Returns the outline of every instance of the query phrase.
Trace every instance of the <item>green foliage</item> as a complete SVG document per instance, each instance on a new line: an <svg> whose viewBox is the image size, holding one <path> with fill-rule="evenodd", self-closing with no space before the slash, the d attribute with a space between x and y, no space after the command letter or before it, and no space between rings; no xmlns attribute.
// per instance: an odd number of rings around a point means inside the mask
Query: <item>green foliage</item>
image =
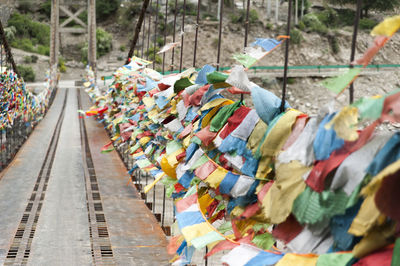
<svg viewBox="0 0 400 266"><path fill-rule="evenodd" d="M146 50L146 55L147 55L150 61L155 61L157 65L162 63L162 58L158 55L157 54L158 50L159 52L159 48L157 47L151 46L148 50L147 52ZM154 53L156 54L154 58Z"/></svg>
<svg viewBox="0 0 400 266"><path fill-rule="evenodd" d="M350 9L339 9L341 10L337 10L337 12L339 17L338 19L340 22L339 26L352 26L354 23L355 11Z"/></svg>
<svg viewBox="0 0 400 266"><path fill-rule="evenodd" d="M339 24L339 17L338 13L334 9L327 7L323 11L316 14L316 15L321 23L330 28L337 27Z"/></svg>
<svg viewBox="0 0 400 266"><path fill-rule="evenodd" d="M214 38L212 42L212 46L215 48L219 47L218 46L219 40L218 38Z"/></svg>
<svg viewBox="0 0 400 266"><path fill-rule="evenodd" d="M46 24L34 21L27 15L22 14L18 13L13 13L8 22L9 28L13 28L16 30L13 30L14 40L10 42L12 46L29 52L33 52L45 55L49 55L50 31L50 27Z"/></svg>
<svg viewBox="0 0 400 266"><path fill-rule="evenodd" d="M65 65L65 61L63 57L59 57L58 62L58 68L61 73L66 73L67 69L67 67Z"/></svg>
<svg viewBox="0 0 400 266"><path fill-rule="evenodd" d="M241 10L236 14L234 13L230 15L230 19L232 23L244 23L246 19L246 12L245 10ZM249 23L252 24L256 23L259 19L257 11L253 9L251 9L249 13Z"/></svg>
<svg viewBox="0 0 400 266"><path fill-rule="evenodd" d="M15 40L16 31L16 28L13 26L9 27L8 27L4 29L5 34L6 38L10 44L12 42Z"/></svg>
<svg viewBox="0 0 400 266"><path fill-rule="evenodd" d="M37 53L40 54L48 56L50 55L50 48L49 46L39 45L38 45L37 49Z"/></svg>
<svg viewBox="0 0 400 266"><path fill-rule="evenodd" d="M24 13L27 13L32 11L34 3L30 0L18 0L18 7L17 5L18 10Z"/></svg>
<svg viewBox="0 0 400 266"><path fill-rule="evenodd" d="M303 39L304 39L300 31L294 28L292 30L291 28L290 35L290 42L297 45L300 44Z"/></svg>
<svg viewBox="0 0 400 266"><path fill-rule="evenodd" d="M309 0L304 0L303 5L304 3L304 13L307 13L309 9L312 5ZM302 9L302 1L298 1L298 15L301 15ZM293 9L295 9L295 4L296 0L292 0L293 2Z"/></svg>
<svg viewBox="0 0 400 266"><path fill-rule="evenodd" d="M217 17L213 14L205 12L205 13L202 14L202 19L204 20L217 21Z"/></svg>
<svg viewBox="0 0 400 266"><path fill-rule="evenodd" d="M121 56L118 56L117 59L119 61L123 61L125 59Z"/></svg>
<svg viewBox="0 0 400 266"><path fill-rule="evenodd" d="M157 45L160 47L164 45L164 38L162 37L158 37L156 41Z"/></svg>
<svg viewBox="0 0 400 266"><path fill-rule="evenodd" d="M362 19L360 19L359 24L360 29L369 30L373 29L378 23L378 22L372 19L364 18Z"/></svg>
<svg viewBox="0 0 400 266"><path fill-rule="evenodd" d="M309 31L318 33L324 35L326 35L328 32L329 31L327 27L319 20L318 16L312 13L305 15L302 20L302 21L306 27Z"/></svg>
<svg viewBox="0 0 400 266"><path fill-rule="evenodd" d="M19 65L18 68L18 70L20 74L26 83L27 82L34 82L35 80L35 73L31 66L25 66Z"/></svg>
<svg viewBox="0 0 400 266"><path fill-rule="evenodd" d="M23 61L24 59L24 63L28 64L32 63L32 59L31 56L24 56Z"/></svg>
<svg viewBox="0 0 400 266"><path fill-rule="evenodd" d="M333 35L329 36L329 41L332 51L334 54L338 54L340 52L340 48L338 40L339 39L335 36L337 35Z"/></svg>
<svg viewBox="0 0 400 266"><path fill-rule="evenodd" d="M377 10L381 11L392 10L399 6L400 6L400 0L364 0L363 3L362 9L363 9L364 16L367 17L370 10ZM357 0L330 0L331 3L343 5L346 4L355 4Z"/></svg>
<svg viewBox="0 0 400 266"><path fill-rule="evenodd" d="M29 56L31 57L32 64L33 63L37 63L38 59L38 56L34 55Z"/></svg>
<svg viewBox="0 0 400 266"><path fill-rule="evenodd" d="M126 48L126 46L125 45L121 45L119 48L119 49L121 52L125 52Z"/></svg>
<svg viewBox="0 0 400 266"><path fill-rule="evenodd" d="M51 14L51 0L46 0L46 1L40 4L40 7L39 12L46 15L46 18L47 16L50 20Z"/></svg>
<svg viewBox="0 0 400 266"><path fill-rule="evenodd" d="M103 21L110 16L115 13L118 9L120 2L119 0L96 0L96 20L99 21Z"/></svg>
<svg viewBox="0 0 400 266"><path fill-rule="evenodd" d="M103 56L104 55L111 51L112 47L112 35L103 29L101 28L97 28L96 32L97 48L97 57Z"/></svg>

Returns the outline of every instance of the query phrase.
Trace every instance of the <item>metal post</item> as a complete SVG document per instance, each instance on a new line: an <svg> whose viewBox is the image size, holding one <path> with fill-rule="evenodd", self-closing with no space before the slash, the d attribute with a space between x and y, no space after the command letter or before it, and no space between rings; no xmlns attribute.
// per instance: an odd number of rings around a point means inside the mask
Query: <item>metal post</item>
<svg viewBox="0 0 400 266"><path fill-rule="evenodd" d="M271 15L271 1L273 0L267 0L267 18L269 19Z"/></svg>
<svg viewBox="0 0 400 266"><path fill-rule="evenodd" d="M13 69L16 74L20 77L18 70L13 58L10 47L8 44L7 39L6 39L4 30L0 19L0 32L2 44L3 44L6 52L6 60L11 63Z"/></svg>
<svg viewBox="0 0 400 266"><path fill-rule="evenodd" d="M96 82L97 77L96 54L96 0L89 0L88 15L89 13L88 20L88 31L89 35L88 48L88 58L89 66L91 66L95 76L95 84Z"/></svg>
<svg viewBox="0 0 400 266"><path fill-rule="evenodd" d="M152 0L150 2L149 14L148 27L147 45L146 58L147 59L149 58L149 54L150 42L151 26L151 19L152 13L151 15L152 9L151 4L152 6Z"/></svg>
<svg viewBox="0 0 400 266"><path fill-rule="evenodd" d="M195 39L194 50L193 67L197 66L196 65L197 46L198 38L199 23L200 9L201 4L201 0L198 0L197 10L196 25Z"/></svg>
<svg viewBox="0 0 400 266"><path fill-rule="evenodd" d="M183 5L182 26L181 24L181 44L180 57L180 61L179 72L183 71L182 70L183 60L184 40L185 23L186 5L186 0L184 0Z"/></svg>
<svg viewBox="0 0 400 266"><path fill-rule="evenodd" d="M178 5L178 0L175 0L175 7L174 14L173 31L173 42L175 42L176 38L176 21ZM174 67L174 62L175 48L172 49L171 67L171 71L173 71Z"/></svg>
<svg viewBox="0 0 400 266"><path fill-rule="evenodd" d="M153 69L155 69L156 59L156 53L157 39L158 21L159 2L159 1L160 0L157 0L156 3L156 14L154 34L153 47Z"/></svg>
<svg viewBox="0 0 400 266"><path fill-rule="evenodd" d="M298 23L298 0L295 0L295 25L299 24Z"/></svg>
<svg viewBox="0 0 400 266"><path fill-rule="evenodd" d="M279 0L275 0L275 23L278 23L279 17Z"/></svg>
<svg viewBox="0 0 400 266"><path fill-rule="evenodd" d="M305 9L304 2L304 0L302 0L301 13L301 18L303 18Z"/></svg>
<svg viewBox="0 0 400 266"><path fill-rule="evenodd" d="M288 63L289 55L289 50L290 38L286 40L285 55L284 75L283 80L282 99L280 108L281 112L284 112L285 100L286 96L287 78ZM287 36L290 36L291 21L292 7L292 0L289 0L288 16L287 25L287 30L286 32Z"/></svg>
<svg viewBox="0 0 400 266"><path fill-rule="evenodd" d="M143 26L142 37L141 52L141 58L143 58L144 54L145 37L146 22L145 18L143 18Z"/></svg>
<svg viewBox="0 0 400 266"><path fill-rule="evenodd" d="M217 60L217 71L219 70L220 66L220 54L222 38L221 37L222 33L222 29L223 13L223 7L224 1L220 1L219 10L220 19L219 22L219 28L218 43Z"/></svg>
<svg viewBox="0 0 400 266"><path fill-rule="evenodd" d="M51 71L50 75L52 83L54 84L56 76L58 61L58 50L59 44L58 46L59 30L58 31L59 23L59 0L52 0L51 11L51 29L50 50L50 71Z"/></svg>
<svg viewBox="0 0 400 266"><path fill-rule="evenodd" d="M164 27L164 46L166 43L167 29L167 25L168 9L168 0L166 0L165 8L165 12ZM164 75L165 71L165 53L163 53L162 66L162 72Z"/></svg>
<svg viewBox="0 0 400 266"><path fill-rule="evenodd" d="M221 0L218 0L218 5L217 16L217 20L220 21L221 20L220 11L221 4ZM244 9L244 5L243 3L243 7ZM244 1L243 2L244 4Z"/></svg>
<svg viewBox="0 0 400 266"><path fill-rule="evenodd" d="M350 63L353 62L355 57L356 44L357 42L358 28L361 12L362 4L362 0L357 0L357 8L354 22L354 26L352 42L352 47L351 52ZM349 93L349 98L350 104L352 104L354 100L354 84L353 82L350 86ZM350 68L354 67L350 64Z"/></svg>
<svg viewBox="0 0 400 266"><path fill-rule="evenodd" d="M247 0L247 8L246 12L245 29L245 34L244 43L244 47L247 47L248 36L249 22L249 18L250 4L250 0Z"/></svg>
<svg viewBox="0 0 400 266"><path fill-rule="evenodd" d="M130 63L129 62L129 59L133 56L137 41L138 41L140 33L144 18L146 10L150 1L151 0L144 0L143 3L140 15L138 21L136 25L134 36L131 45L130 50L128 54L128 59L127 57L126 64ZM143 48L142 50L142 55L143 53Z"/></svg>

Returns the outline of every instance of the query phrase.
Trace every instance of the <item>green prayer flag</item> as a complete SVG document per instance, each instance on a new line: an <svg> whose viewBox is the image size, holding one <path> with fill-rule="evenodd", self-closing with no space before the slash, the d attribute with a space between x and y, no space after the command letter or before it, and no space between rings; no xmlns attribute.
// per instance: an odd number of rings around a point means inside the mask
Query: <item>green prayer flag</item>
<svg viewBox="0 0 400 266"><path fill-rule="evenodd" d="M354 106L358 109L360 117L361 120L368 119L376 120L380 117L383 109L383 106L385 97L382 97L378 98L362 98L357 101L352 105Z"/></svg>
<svg viewBox="0 0 400 266"><path fill-rule="evenodd" d="M324 220L332 217L336 215L344 214L347 207L348 207L349 197L343 190L339 190L334 192L326 190L321 193L314 191L309 187L307 186L305 190L298 196L294 202L292 211L293 213L301 224L315 224Z"/></svg>
<svg viewBox="0 0 400 266"><path fill-rule="evenodd" d="M189 78L186 77L176 81L174 85L174 92L177 93L178 93L188 87L194 85L189 79Z"/></svg>
<svg viewBox="0 0 400 266"><path fill-rule="evenodd" d="M360 73L362 69L358 68L351 68L345 73L339 76L327 79L322 82L322 85L331 91L337 94L338 94L343 91L346 87L350 85L350 84Z"/></svg>
<svg viewBox="0 0 400 266"><path fill-rule="evenodd" d="M252 65L257 62L257 59L252 57L247 54L235 54L234 53L233 58L247 68L251 66Z"/></svg>
<svg viewBox="0 0 400 266"><path fill-rule="evenodd" d="M275 242L275 240L272 236L272 235L268 233L264 233L264 234L257 235L253 238L252 242L255 244L260 248L266 250L270 249Z"/></svg>
<svg viewBox="0 0 400 266"><path fill-rule="evenodd" d="M393 252L391 264L391 266L396 266L400 265L400 237L398 238L397 238Z"/></svg>
<svg viewBox="0 0 400 266"><path fill-rule="evenodd" d="M234 112L238 109L241 103L240 104L240 101L233 103L234 104L227 105L221 108L211 121L210 126L210 131L213 132L217 132L224 126L227 121L229 117L231 117Z"/></svg>
<svg viewBox="0 0 400 266"><path fill-rule="evenodd" d="M202 165L209 161L209 158L205 155L204 155L200 157L194 164L190 169L191 170L197 169L198 168Z"/></svg>
<svg viewBox="0 0 400 266"><path fill-rule="evenodd" d="M225 82L229 75L223 73L221 72L216 71L209 73L206 75L207 81L210 84L220 83Z"/></svg>
<svg viewBox="0 0 400 266"><path fill-rule="evenodd" d="M353 254L351 253L326 253L328 254L323 254L319 256L317 262L316 266L344 266L353 259Z"/></svg>

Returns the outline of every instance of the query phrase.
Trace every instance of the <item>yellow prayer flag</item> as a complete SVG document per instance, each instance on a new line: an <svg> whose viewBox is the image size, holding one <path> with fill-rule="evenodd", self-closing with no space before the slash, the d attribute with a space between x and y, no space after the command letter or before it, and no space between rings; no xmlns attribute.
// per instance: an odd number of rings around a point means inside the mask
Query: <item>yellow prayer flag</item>
<svg viewBox="0 0 400 266"><path fill-rule="evenodd" d="M374 28L371 33L372 36L385 36L390 37L400 29L400 15L396 16L387 18L382 22L376 26Z"/></svg>

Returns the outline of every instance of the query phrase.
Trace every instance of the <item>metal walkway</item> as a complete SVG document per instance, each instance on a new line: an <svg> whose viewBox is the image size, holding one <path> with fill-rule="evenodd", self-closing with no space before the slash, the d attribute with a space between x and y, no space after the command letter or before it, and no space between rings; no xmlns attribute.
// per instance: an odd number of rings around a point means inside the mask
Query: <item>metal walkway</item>
<svg viewBox="0 0 400 266"><path fill-rule="evenodd" d="M166 252L166 237L151 212L140 198L138 192L131 186L125 186L129 177L124 166L116 152L104 155L99 152L102 146L109 141L107 134L101 125L92 119L79 119L77 110L90 108L90 103L86 93L75 88L59 90L55 100L44 120L40 123L9 166L0 175L0 265L167 265L169 258Z"/></svg>

